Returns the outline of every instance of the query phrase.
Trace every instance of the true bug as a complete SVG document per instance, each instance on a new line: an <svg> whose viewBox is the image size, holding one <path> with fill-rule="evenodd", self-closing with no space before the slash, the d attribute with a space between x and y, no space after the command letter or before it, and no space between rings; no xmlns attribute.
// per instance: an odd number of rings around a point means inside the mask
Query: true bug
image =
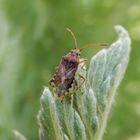
<svg viewBox="0 0 140 140"><path fill-rule="evenodd" d="M83 80L84 82L85 78L77 72L78 67L81 63L85 64L87 60L85 59L80 59L80 54L81 56L82 47L81 49L77 49L77 43L76 38L74 34L71 30L67 28L67 31L70 32L70 33L74 40L75 45L75 49L71 50L69 54L64 55L60 61L59 65L56 67L55 72L56 72L54 76L50 81L49 83L55 88L55 91L58 96L61 100L62 101L66 94L66 92L69 93L69 89L73 86L71 85L75 86L72 88L77 88L77 90L79 86L78 86L76 81L75 79L75 75L78 74ZM107 44L96 44L96 46L107 46Z"/></svg>

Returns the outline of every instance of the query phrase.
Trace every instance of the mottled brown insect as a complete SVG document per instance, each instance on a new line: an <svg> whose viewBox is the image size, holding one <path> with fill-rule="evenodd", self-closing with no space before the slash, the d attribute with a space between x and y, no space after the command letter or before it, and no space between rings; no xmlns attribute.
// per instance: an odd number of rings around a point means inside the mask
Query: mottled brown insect
<svg viewBox="0 0 140 140"><path fill-rule="evenodd" d="M74 88L77 88L78 90L78 86L77 83L75 79L75 75L78 74L84 81L84 77L82 76L78 73L77 72L78 66L80 63L84 63L87 61L85 60L80 61L80 57L81 51L80 49L75 49L71 50L71 52L64 56L62 58L58 66L57 68L56 66L56 72L53 78L53 79L50 80L50 84L54 87L55 87L56 92L59 98L60 97L62 101L65 95L67 91L68 93L69 91L69 90L72 86L73 84ZM70 29L67 29L67 31L69 31L74 39L76 48L77 48L77 44L76 39L73 33Z"/></svg>
<svg viewBox="0 0 140 140"><path fill-rule="evenodd" d="M83 79L83 82L80 84L84 83L85 79L82 75L80 75L77 71L79 64L83 63L83 66L87 60L85 59L80 59L81 51L83 49L77 49L77 44L76 39L73 33L70 29L67 29L71 34L75 42L76 49L71 50L71 52L66 55L62 57L58 66L55 70L56 72L53 78L53 79L50 80L50 84L55 88L56 95L57 94L59 98L60 96L61 101L62 101L66 94L66 92L69 93L69 89L73 86L73 89L80 89L78 88L82 85L77 85L77 83L75 79L75 76L78 75ZM100 45L103 46L103 44ZM72 92L71 94L73 94Z"/></svg>

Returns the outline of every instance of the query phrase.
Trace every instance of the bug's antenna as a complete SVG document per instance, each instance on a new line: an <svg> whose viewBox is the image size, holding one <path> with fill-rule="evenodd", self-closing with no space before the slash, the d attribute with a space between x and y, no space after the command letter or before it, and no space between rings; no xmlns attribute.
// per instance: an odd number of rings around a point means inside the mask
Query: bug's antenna
<svg viewBox="0 0 140 140"><path fill-rule="evenodd" d="M106 47L107 46L111 46L111 44L107 43L101 43L97 44L88 44L82 47L80 50L81 51L86 48L89 47L96 47L101 46Z"/></svg>
<svg viewBox="0 0 140 140"><path fill-rule="evenodd" d="M77 50L77 42L76 38L74 34L71 30L72 29L67 28L66 29L71 35L74 41L75 47Z"/></svg>

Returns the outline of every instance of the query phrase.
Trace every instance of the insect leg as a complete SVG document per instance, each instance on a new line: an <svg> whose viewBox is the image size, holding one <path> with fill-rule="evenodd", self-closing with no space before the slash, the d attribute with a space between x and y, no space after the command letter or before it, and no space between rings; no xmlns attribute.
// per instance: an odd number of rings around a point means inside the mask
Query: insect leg
<svg viewBox="0 0 140 140"><path fill-rule="evenodd" d="M86 59L82 60L81 60L79 64L82 64L83 62L82 68L85 66L88 60Z"/></svg>
<svg viewBox="0 0 140 140"><path fill-rule="evenodd" d="M73 89L76 90L78 89L78 84L75 78L73 81Z"/></svg>
<svg viewBox="0 0 140 140"><path fill-rule="evenodd" d="M65 96L61 96L60 99L61 103L63 103L64 97Z"/></svg>
<svg viewBox="0 0 140 140"><path fill-rule="evenodd" d="M83 80L79 86L77 86L77 90L79 90L85 81L86 79L79 73L76 74L79 76L82 80L83 78Z"/></svg>
<svg viewBox="0 0 140 140"><path fill-rule="evenodd" d="M54 87L55 86L54 83L54 79L51 79L49 82L50 85Z"/></svg>
<svg viewBox="0 0 140 140"><path fill-rule="evenodd" d="M81 60L79 64L84 63L82 64L86 64L88 60L86 59L82 60Z"/></svg>

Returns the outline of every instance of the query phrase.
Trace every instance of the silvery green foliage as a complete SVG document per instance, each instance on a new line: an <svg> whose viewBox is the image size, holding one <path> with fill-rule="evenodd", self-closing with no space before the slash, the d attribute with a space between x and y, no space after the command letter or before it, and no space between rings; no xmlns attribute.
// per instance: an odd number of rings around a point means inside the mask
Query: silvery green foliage
<svg viewBox="0 0 140 140"><path fill-rule="evenodd" d="M102 140L103 134L104 134L108 118L111 108L113 102L116 94L116 91L124 75L129 59L130 48L131 42L128 33L124 28L120 26L116 26L115 28L118 33L119 37L117 41L111 45L108 49L103 49L98 53L91 59L90 66L88 72L80 65L78 70L86 79L79 92L78 90L71 99L67 97L64 99L63 103L56 97L54 93L49 90L49 88L45 87L44 91L41 97L41 108L38 115L39 125L40 126L39 130L39 134L40 140ZM76 77L79 85L83 81L79 79L79 77Z"/></svg>
<svg viewBox="0 0 140 140"><path fill-rule="evenodd" d="M13 132L15 136L15 140L26 140L26 138L20 133L16 130L13 131Z"/></svg>

